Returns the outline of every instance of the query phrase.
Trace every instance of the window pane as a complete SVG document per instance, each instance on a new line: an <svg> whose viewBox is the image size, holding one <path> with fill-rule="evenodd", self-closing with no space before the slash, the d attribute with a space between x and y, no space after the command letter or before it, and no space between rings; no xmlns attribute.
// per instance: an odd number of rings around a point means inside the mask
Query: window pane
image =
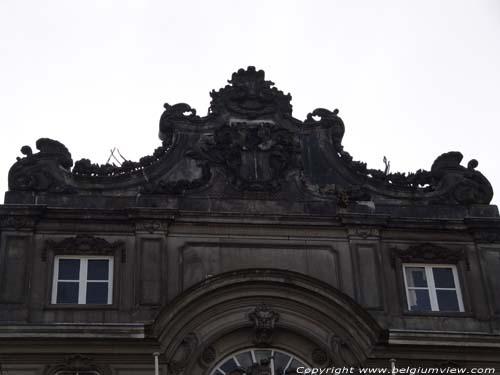
<svg viewBox="0 0 500 375"><path fill-rule="evenodd" d="M433 270L433 274L436 288L455 288L453 273L451 268L446 268L434 267Z"/></svg>
<svg viewBox="0 0 500 375"><path fill-rule="evenodd" d="M286 372L286 374L293 374L297 373L297 368L300 367L304 367L304 364L303 364L299 361L296 359L294 359L288 368Z"/></svg>
<svg viewBox="0 0 500 375"><path fill-rule="evenodd" d="M108 282L87 282L87 287L86 304L108 304Z"/></svg>
<svg viewBox="0 0 500 375"><path fill-rule="evenodd" d="M87 280L108 280L109 260L103 259L88 259L88 269Z"/></svg>
<svg viewBox="0 0 500 375"><path fill-rule="evenodd" d="M227 361L221 366L220 367L223 371L227 373L239 367L237 366L236 362L232 359L230 359Z"/></svg>
<svg viewBox="0 0 500 375"><path fill-rule="evenodd" d="M58 280L79 280L80 266L80 259L59 259L59 271Z"/></svg>
<svg viewBox="0 0 500 375"><path fill-rule="evenodd" d="M270 360L272 355L271 352L271 350L255 350L255 355L257 363L261 363L261 360Z"/></svg>
<svg viewBox="0 0 500 375"><path fill-rule="evenodd" d="M78 304L79 283L77 282L58 282L57 287L57 292L56 303L71 303Z"/></svg>
<svg viewBox="0 0 500 375"><path fill-rule="evenodd" d="M439 308L440 311L460 311L459 307L458 302L457 294L455 290L436 290Z"/></svg>
<svg viewBox="0 0 500 375"><path fill-rule="evenodd" d="M284 353L276 352L275 351L274 355L275 373L281 375L284 373L284 370L290 359L290 356Z"/></svg>
<svg viewBox="0 0 500 375"><path fill-rule="evenodd" d="M410 305L410 311L432 311L431 307L428 290L423 289L419 289L413 290L408 290Z"/></svg>
<svg viewBox="0 0 500 375"><path fill-rule="evenodd" d="M250 351L247 351L236 355L236 357L241 366L245 368L249 368L251 367L253 363Z"/></svg>
<svg viewBox="0 0 500 375"><path fill-rule="evenodd" d="M421 267L405 267L407 279L408 287L427 287L427 283L425 271L425 268Z"/></svg>

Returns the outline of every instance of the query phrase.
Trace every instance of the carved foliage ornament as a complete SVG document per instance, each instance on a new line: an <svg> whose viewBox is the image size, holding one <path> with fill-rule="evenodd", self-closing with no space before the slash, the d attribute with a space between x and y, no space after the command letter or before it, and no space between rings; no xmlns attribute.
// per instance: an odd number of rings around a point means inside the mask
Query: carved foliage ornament
<svg viewBox="0 0 500 375"><path fill-rule="evenodd" d="M125 262L126 258L125 243L122 241L116 241L111 243L102 238L86 235L78 235L75 237L70 237L59 241L47 240L42 255L42 260L46 261L48 251L52 251L56 254L77 255L115 255L116 252L119 252L121 256L121 262Z"/></svg>
<svg viewBox="0 0 500 375"><path fill-rule="evenodd" d="M451 249L438 246L428 243L415 245L405 250L397 249L392 249L392 266L395 267L396 259L400 259L401 262L410 263L448 263L455 264L462 260L465 261L468 269L469 265L465 251L462 249Z"/></svg>
<svg viewBox="0 0 500 375"><path fill-rule="evenodd" d="M125 160L118 167L117 165L108 163L104 164L99 164L93 163L88 159L81 159L75 162L75 165L72 171L72 174L80 176L91 177L105 177L125 175L140 171L156 163L163 158L163 156L170 150L170 143L165 141L164 141L161 146L157 147L154 151L152 155L148 155L140 158L138 162L130 160Z"/></svg>
<svg viewBox="0 0 500 375"><path fill-rule="evenodd" d="M435 159L430 171L421 169L407 174L399 172L389 173L375 169L368 169L365 162L353 161L353 157L347 152L342 150L338 154L340 159L347 165L352 172L362 177L364 181L370 185L381 187L402 188L408 195L417 192L425 194L418 198L433 204L458 204L462 205L481 204L489 204L493 196L493 190L489 182L484 175L475 169L478 165L477 160L473 159L468 162L467 167L460 165L463 156L460 152L454 151L444 153ZM390 195L390 191L384 192Z"/></svg>
<svg viewBox="0 0 500 375"><path fill-rule="evenodd" d="M272 341L272 336L276 327L280 314L271 309L271 307L265 304L261 304L256 307L249 315L249 320L253 322L255 337L255 343L258 345L270 345Z"/></svg>

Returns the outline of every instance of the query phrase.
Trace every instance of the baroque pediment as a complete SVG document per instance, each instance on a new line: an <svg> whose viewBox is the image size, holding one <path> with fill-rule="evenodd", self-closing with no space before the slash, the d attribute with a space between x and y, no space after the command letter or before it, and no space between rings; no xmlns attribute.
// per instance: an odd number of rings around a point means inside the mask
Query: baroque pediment
<svg viewBox="0 0 500 375"><path fill-rule="evenodd" d="M9 190L6 203L28 202L35 194L38 200L54 201L62 195L75 202L75 197L85 197L82 202L102 197L115 206L161 205L167 199L173 200L189 196L201 200L261 199L296 202L306 206L312 201L331 210L337 207L345 209L361 204L383 205L441 205L454 206L487 205L491 201L493 193L490 183L476 168L479 162L471 159L465 167L461 163L464 156L458 151L447 152L437 158L429 170L422 169L412 173L395 173L367 168L366 164L355 160L344 148L342 141L346 129L338 110L319 108L311 111L303 121L293 117L290 93L286 94L275 87L273 82L266 80L264 71L249 67L234 73L226 86L210 93L211 100L207 116L199 116L194 108L184 103L164 105L165 110L160 119L159 132L161 143L151 154L136 161L126 160L120 165L94 163L87 158L74 162L67 147L58 141L43 138L36 141L37 153L25 145L21 150L22 155L9 171ZM209 204L201 204L203 210Z"/></svg>

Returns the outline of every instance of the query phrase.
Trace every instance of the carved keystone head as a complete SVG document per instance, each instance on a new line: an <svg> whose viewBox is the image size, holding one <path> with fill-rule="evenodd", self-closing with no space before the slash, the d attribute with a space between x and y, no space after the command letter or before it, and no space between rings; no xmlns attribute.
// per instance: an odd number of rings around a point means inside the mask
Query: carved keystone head
<svg viewBox="0 0 500 375"><path fill-rule="evenodd" d="M272 336L276 325L279 319L279 314L273 310L269 306L265 304L261 304L256 307L253 312L249 313L249 319L253 322L254 326L255 336L255 340L256 344L262 345L266 345L270 344L272 340Z"/></svg>

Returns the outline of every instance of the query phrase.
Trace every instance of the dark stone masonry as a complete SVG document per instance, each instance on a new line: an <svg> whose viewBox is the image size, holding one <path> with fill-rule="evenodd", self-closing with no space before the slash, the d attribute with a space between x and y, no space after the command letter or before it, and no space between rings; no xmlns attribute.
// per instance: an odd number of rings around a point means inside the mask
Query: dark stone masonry
<svg viewBox="0 0 500 375"><path fill-rule="evenodd" d="M161 375L295 374L305 367L389 367L393 357L397 367L488 367L500 370L500 220L497 207L490 204L494 191L474 159L463 165L461 152L451 151L438 156L429 168L406 174L371 169L351 156L342 145L345 127L338 110L315 109L302 121L292 117L291 97L266 80L263 71L250 67L234 73L226 86L210 93L212 100L207 115L202 117L186 103L166 104L159 126L160 147L138 161L99 165L89 159L73 160L69 149L59 141L43 138L36 141L36 151L25 145L8 175L9 189L0 208L0 370L9 375L142 375L154 373L154 351L158 354Z"/></svg>

